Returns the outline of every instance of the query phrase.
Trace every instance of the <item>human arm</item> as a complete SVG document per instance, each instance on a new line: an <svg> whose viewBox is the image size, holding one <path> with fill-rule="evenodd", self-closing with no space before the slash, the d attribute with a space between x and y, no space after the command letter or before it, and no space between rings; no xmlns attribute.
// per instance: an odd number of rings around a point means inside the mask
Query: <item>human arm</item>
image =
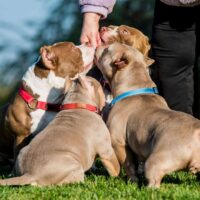
<svg viewBox="0 0 200 200"><path fill-rule="evenodd" d="M111 13L116 0L79 0L79 4L81 9L81 11L83 14L83 22L80 40L81 43L87 43L90 45L95 47L100 45L101 42L99 34L99 20L101 19L105 19L109 13Z"/></svg>

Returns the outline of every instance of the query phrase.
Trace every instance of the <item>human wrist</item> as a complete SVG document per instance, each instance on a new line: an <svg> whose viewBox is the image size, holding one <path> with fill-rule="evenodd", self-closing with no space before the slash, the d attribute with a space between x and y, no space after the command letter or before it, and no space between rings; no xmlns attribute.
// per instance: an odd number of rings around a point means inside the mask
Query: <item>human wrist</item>
<svg viewBox="0 0 200 200"><path fill-rule="evenodd" d="M84 12L83 19L83 20L88 22L88 21L96 23L99 23L99 21L101 17L101 15L97 13L90 12L86 12L85 14Z"/></svg>

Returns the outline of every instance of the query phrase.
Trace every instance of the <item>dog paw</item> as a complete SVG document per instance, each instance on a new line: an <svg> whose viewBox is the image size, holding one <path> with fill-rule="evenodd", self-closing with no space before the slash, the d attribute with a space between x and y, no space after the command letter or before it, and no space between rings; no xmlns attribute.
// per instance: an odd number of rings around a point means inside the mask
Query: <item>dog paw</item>
<svg viewBox="0 0 200 200"><path fill-rule="evenodd" d="M149 188L156 189L160 188L160 183L152 183L152 182L148 184L147 187Z"/></svg>

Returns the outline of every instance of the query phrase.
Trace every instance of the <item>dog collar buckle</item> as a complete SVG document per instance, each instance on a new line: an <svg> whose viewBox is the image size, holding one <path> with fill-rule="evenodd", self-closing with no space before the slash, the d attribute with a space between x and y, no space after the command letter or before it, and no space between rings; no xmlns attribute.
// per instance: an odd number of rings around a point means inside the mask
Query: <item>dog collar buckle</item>
<svg viewBox="0 0 200 200"><path fill-rule="evenodd" d="M28 109L29 108L32 110L36 110L38 106L38 100L35 98L34 97L31 101L27 102Z"/></svg>
<svg viewBox="0 0 200 200"><path fill-rule="evenodd" d="M24 89L21 87L18 93L27 104L27 105L29 109L34 110L38 109L50 111L54 112L58 112L60 109L60 105L58 104L53 104L41 101L39 101L31 95Z"/></svg>

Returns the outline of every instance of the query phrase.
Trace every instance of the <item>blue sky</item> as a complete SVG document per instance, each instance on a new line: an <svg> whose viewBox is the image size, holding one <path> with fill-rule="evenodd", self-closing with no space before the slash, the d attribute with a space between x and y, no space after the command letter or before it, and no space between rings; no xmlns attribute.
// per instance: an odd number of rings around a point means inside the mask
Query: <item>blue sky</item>
<svg viewBox="0 0 200 200"><path fill-rule="evenodd" d="M3 1L5 0L0 0L0 47L5 41L7 45L7 49L0 53L0 59L12 59L15 55L15 49L21 47L30 48L31 44L24 40L23 37L16 30L22 31L23 32L25 36L30 36L34 35L37 29L37 27L32 27L27 23L30 22L43 21L47 15L48 12L53 3L55 3L55 0L9 0ZM15 31L13 31L12 27L14 27Z"/></svg>

